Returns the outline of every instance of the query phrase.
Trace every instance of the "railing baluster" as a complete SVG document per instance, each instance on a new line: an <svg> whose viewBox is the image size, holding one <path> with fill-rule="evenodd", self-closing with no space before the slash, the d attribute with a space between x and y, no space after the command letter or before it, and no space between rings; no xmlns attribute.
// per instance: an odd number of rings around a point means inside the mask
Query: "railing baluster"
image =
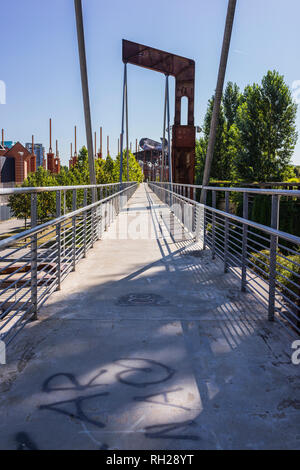
<svg viewBox="0 0 300 470"><path fill-rule="evenodd" d="M216 217L214 211L212 214L212 259L215 259L215 243L216 233L215 235L216 229ZM214 189L212 192L212 207L215 208L216 208L216 192Z"/></svg>
<svg viewBox="0 0 300 470"><path fill-rule="evenodd" d="M76 267L76 216L73 216L72 219L72 270L75 271ZM77 206L76 200L77 198L76 189L73 189L72 192L72 210L75 211L76 209L76 204Z"/></svg>
<svg viewBox="0 0 300 470"><path fill-rule="evenodd" d="M243 224L242 241L242 264L241 285L241 290L244 291L246 290L247 280L247 242L248 228L247 223L248 217L249 203L248 193L244 192L243 195L243 218L245 219L245 223Z"/></svg>
<svg viewBox="0 0 300 470"><path fill-rule="evenodd" d="M57 256L56 271L57 283L57 290L61 290L61 223L56 224L56 234ZM57 191L56 192L56 216L57 218L61 216L61 191L59 190Z"/></svg>
<svg viewBox="0 0 300 470"><path fill-rule="evenodd" d="M204 208L203 215L203 250L207 249L206 248L207 242L207 217L206 213L207 191L206 189L202 189L203 193L203 204Z"/></svg>
<svg viewBox="0 0 300 470"><path fill-rule="evenodd" d="M88 212L84 211L84 225L83 244L83 254L84 258L86 257L87 249L87 243L86 245L87 237L87 233L86 235L87 229L87 213ZM87 205L87 190L85 187L84 191L84 195L83 206L86 207Z"/></svg>
<svg viewBox="0 0 300 470"><path fill-rule="evenodd" d="M224 272L227 273L228 271L228 248L229 228L229 221L227 217L225 217L225 225L224 244ZM225 212L228 213L229 213L229 192L227 191L225 191Z"/></svg>
<svg viewBox="0 0 300 470"><path fill-rule="evenodd" d="M278 236L274 235L270 235L270 254L269 277L269 290L268 313L268 321L274 321L275 305L275 299L276 277L276 263L278 240ZM271 220L271 227L278 230L279 226L279 211L280 197L277 195L272 195Z"/></svg>
<svg viewBox="0 0 300 470"><path fill-rule="evenodd" d="M37 242L37 234L31 235L31 310L33 314L30 320L37 320L37 260L38 255ZM37 223L37 193L31 193L31 228L36 227Z"/></svg>

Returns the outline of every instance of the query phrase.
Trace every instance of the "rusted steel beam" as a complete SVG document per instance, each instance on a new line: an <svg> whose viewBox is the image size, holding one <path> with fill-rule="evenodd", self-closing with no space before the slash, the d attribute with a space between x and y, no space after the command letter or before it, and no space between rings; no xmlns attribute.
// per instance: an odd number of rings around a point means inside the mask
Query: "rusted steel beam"
<svg viewBox="0 0 300 470"><path fill-rule="evenodd" d="M122 58L124 63L128 63L176 77L175 78L175 112L174 123L172 131L172 162L173 182L182 183L194 184L195 162L195 137L194 114L194 95L195 73L195 64L194 60L183 57L134 42L123 40L122 45ZM184 96L188 98L188 121L187 125L181 125L181 100Z"/></svg>

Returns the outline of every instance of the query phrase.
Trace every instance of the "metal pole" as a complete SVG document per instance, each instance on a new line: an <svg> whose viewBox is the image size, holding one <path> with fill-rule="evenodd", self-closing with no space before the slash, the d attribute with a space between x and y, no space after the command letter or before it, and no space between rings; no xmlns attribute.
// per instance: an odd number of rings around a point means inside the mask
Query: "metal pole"
<svg viewBox="0 0 300 470"><path fill-rule="evenodd" d="M127 76L127 69L126 72L126 91L125 95L126 103L125 101L126 107L126 145L127 153L126 151L127 167L127 181L129 181L129 148L128 129L128 95Z"/></svg>
<svg viewBox="0 0 300 470"><path fill-rule="evenodd" d="M76 217L75 215L72 219L72 268L74 272L76 268ZM76 189L73 189L72 192L72 210L75 211L77 207L77 193Z"/></svg>
<svg viewBox="0 0 300 470"><path fill-rule="evenodd" d="M247 243L248 227L246 223L243 224L242 241L242 273L241 286L241 290L245 292L246 291L247 281ZM249 200L248 193L244 192L243 195L243 218L248 221L249 213Z"/></svg>
<svg viewBox="0 0 300 470"><path fill-rule="evenodd" d="M37 320L37 261L38 250L37 243L37 233L31 237L31 299L32 315L31 320ZM37 193L31 193L31 229L37 225Z"/></svg>
<svg viewBox="0 0 300 470"><path fill-rule="evenodd" d="M87 213L85 210L84 215L84 223L83 240L83 253L84 259L86 256L87 248L86 243L86 239L87 239L86 235L87 229ZM84 192L84 197L83 204L85 208L87 205L87 190L85 187Z"/></svg>
<svg viewBox="0 0 300 470"><path fill-rule="evenodd" d="M121 185L122 183L123 163L123 148L124 128L124 116L125 96L126 77L127 73L127 65L125 62L124 66L124 70L123 89L123 93L122 112L122 122L121 127L120 146L120 170L119 181ZM121 188L122 190L122 185Z"/></svg>
<svg viewBox="0 0 300 470"><path fill-rule="evenodd" d="M278 236L274 235L271 235L270 240L270 255L269 278L269 291L268 314L268 321L274 321L275 303L276 276L277 251L278 243ZM279 229L279 212L280 196L276 195L272 195L271 223L271 227L277 230Z"/></svg>
<svg viewBox="0 0 300 470"><path fill-rule="evenodd" d="M224 221L225 227L224 247L224 273L228 273L228 251L229 231L229 222L228 217L225 217L225 223ZM230 210L229 192L227 190L225 193L225 212L229 214Z"/></svg>
<svg viewBox="0 0 300 470"><path fill-rule="evenodd" d="M164 181L164 175L165 157L165 139L166 121L166 117L167 99L167 79L165 82L165 94L164 109L163 128L163 133L162 152L161 173L161 181Z"/></svg>
<svg viewBox="0 0 300 470"><path fill-rule="evenodd" d="M169 77L167 74L166 78L166 82L167 102L167 113L168 133L168 150L169 170L169 181L172 185L172 164L171 151L170 132L170 114L169 95ZM173 190L172 187L171 185L171 190Z"/></svg>
<svg viewBox="0 0 300 470"><path fill-rule="evenodd" d="M57 253L57 268L56 266L57 272L57 290L61 290L61 225L59 222L56 227L56 233ZM57 191L56 192L56 217L60 217L61 215L61 191L59 190Z"/></svg>
<svg viewBox="0 0 300 470"><path fill-rule="evenodd" d="M215 250L216 242L216 219L215 212L212 212L212 259L215 259L215 254L216 248ZM212 207L215 208L216 208L216 192L214 189L212 192Z"/></svg>
<svg viewBox="0 0 300 470"><path fill-rule="evenodd" d="M220 107L222 95L227 62L231 37L233 23L236 5L236 0L229 0L225 28L220 62L217 83L214 99L213 111L211 121L209 139L206 157L203 179L202 186L204 187L208 185L210 177L210 173L213 157L215 143L218 124ZM203 191L201 191L201 195L200 202L203 203L203 197L204 199Z"/></svg>
<svg viewBox="0 0 300 470"><path fill-rule="evenodd" d="M88 151L89 173L90 177L90 184L96 184L96 179L94 158L93 145L92 131L91 120L90 105L88 83L87 69L85 47L84 33L82 11L82 4L81 0L74 0L76 19L77 31L78 45L80 64L81 76L83 99L85 120L86 134L87 143Z"/></svg>

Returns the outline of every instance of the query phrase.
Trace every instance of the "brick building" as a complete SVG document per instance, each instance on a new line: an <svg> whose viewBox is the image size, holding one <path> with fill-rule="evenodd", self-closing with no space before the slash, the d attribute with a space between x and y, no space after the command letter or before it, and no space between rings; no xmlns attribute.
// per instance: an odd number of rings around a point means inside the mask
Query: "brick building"
<svg viewBox="0 0 300 470"><path fill-rule="evenodd" d="M0 157L1 161L0 166L0 182L14 182L17 184L22 184L24 180L30 172L36 172L36 156L23 146L20 142L16 142L11 148L5 148L4 146L0 146Z"/></svg>

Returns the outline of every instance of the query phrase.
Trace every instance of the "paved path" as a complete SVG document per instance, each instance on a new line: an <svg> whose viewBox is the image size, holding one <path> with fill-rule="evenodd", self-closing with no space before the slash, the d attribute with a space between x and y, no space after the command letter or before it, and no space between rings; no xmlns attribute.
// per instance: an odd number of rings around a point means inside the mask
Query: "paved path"
<svg viewBox="0 0 300 470"><path fill-rule="evenodd" d="M65 281L60 292L54 293L40 312L40 320L29 325L16 339L8 355L8 366L0 366L0 449L28 448L51 449L220 449L299 448L299 366L291 365L291 342L279 325L266 322L266 313L250 294L240 293L238 280L231 274L223 275L223 266L218 260L212 261L209 251L203 252L171 217L168 210L145 185L141 185L115 223ZM172 237L167 227L171 222L174 228Z"/></svg>

